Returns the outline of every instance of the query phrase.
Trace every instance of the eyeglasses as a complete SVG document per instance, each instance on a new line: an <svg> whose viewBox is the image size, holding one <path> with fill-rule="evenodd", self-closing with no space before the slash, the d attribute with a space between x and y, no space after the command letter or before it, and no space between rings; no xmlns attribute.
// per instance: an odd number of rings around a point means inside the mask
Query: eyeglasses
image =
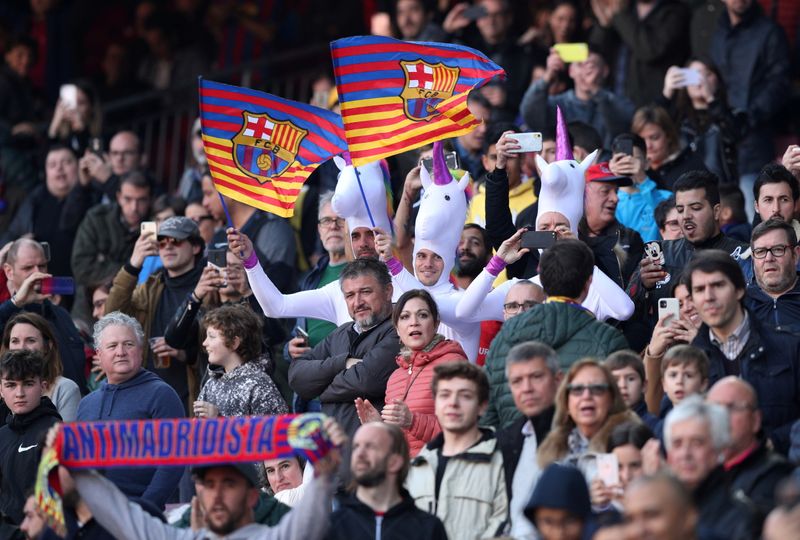
<svg viewBox="0 0 800 540"><path fill-rule="evenodd" d="M201 215L203 216L198 216L190 218L194 221L194 222L198 224L206 220L214 220L213 216L209 215Z"/></svg>
<svg viewBox="0 0 800 540"><path fill-rule="evenodd" d="M110 151L109 153L110 157L114 158L125 157L133 157L139 154L134 150L124 150L122 151Z"/></svg>
<svg viewBox="0 0 800 540"><path fill-rule="evenodd" d="M730 412L740 412L751 411L755 410L755 407L748 403L744 402L735 402L733 403L719 403L719 405L723 406Z"/></svg>
<svg viewBox="0 0 800 540"><path fill-rule="evenodd" d="M170 245L177 247L181 246L186 240L184 239L178 239L171 237L163 237L158 239L158 245L160 249L163 249Z"/></svg>
<svg viewBox="0 0 800 540"><path fill-rule="evenodd" d="M587 389L592 396L601 396L608 392L610 388L609 384L602 383L604 384L593 384L585 385L579 384L573 385L571 384L567 386L567 390L572 397L581 397Z"/></svg>
<svg viewBox="0 0 800 540"><path fill-rule="evenodd" d="M503 305L503 309L507 312L512 313L523 311L523 312L531 309L535 306L541 303L536 301L530 300L532 301L526 301L522 303L514 302L510 302Z"/></svg>
<svg viewBox="0 0 800 540"><path fill-rule="evenodd" d="M789 245L777 245L770 248L760 247L762 248L754 248L752 251L753 256L758 259L763 259L767 257L767 253L771 253L774 257L779 258L783 256L786 250L786 249L790 247Z"/></svg>
<svg viewBox="0 0 800 540"><path fill-rule="evenodd" d="M335 218L326 217L319 219L318 223L321 227L326 228L331 228L334 224L339 228L344 227L345 221L343 218Z"/></svg>

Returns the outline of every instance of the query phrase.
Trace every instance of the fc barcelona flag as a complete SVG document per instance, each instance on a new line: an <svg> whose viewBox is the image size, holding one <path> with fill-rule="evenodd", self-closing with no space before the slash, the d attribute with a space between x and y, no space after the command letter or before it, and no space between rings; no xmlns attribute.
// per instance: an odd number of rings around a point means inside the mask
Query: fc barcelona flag
<svg viewBox="0 0 800 540"><path fill-rule="evenodd" d="M200 79L200 105L203 139L210 171L219 192L233 199L283 217L292 217L295 202L305 181L317 166L335 155L347 150L340 116L329 111L253 90Z"/></svg>
<svg viewBox="0 0 800 540"><path fill-rule="evenodd" d="M468 47L440 43L408 42L377 36L342 38L331 43L332 57L343 122L353 165L359 165L425 145L435 141L467 133L480 123L469 111L466 102L469 91L481 86L496 76L505 77L504 70L481 53Z"/></svg>

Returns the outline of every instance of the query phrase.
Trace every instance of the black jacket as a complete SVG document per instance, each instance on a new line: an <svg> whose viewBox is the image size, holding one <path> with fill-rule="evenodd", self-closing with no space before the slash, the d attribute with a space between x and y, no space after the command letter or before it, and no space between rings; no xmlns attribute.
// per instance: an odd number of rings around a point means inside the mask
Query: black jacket
<svg viewBox="0 0 800 540"><path fill-rule="evenodd" d="M750 333L747 343L735 361L739 365L740 376L754 387L758 398L759 407L762 412L762 426L777 450L786 456L790 446L790 433L792 424L800 417L800 337L789 332L768 327L754 314L749 313ZM702 324L692 344L706 352L709 359L709 387L722 378L729 374L725 368L731 363L710 340L708 325Z"/></svg>
<svg viewBox="0 0 800 540"><path fill-rule="evenodd" d="M522 428L528 420L532 422L538 445L543 442L550 430L555 410L555 406L551 406L535 417L529 419L524 417L516 421L507 428L500 430L497 434L498 446L503 456L504 471L508 500L512 499L512 487L514 474L517 468L525 438L522 434Z"/></svg>
<svg viewBox="0 0 800 540"><path fill-rule="evenodd" d="M385 514L379 516L353 494L339 498L340 506L330 517L330 527L325 540L377 539L388 540L404 540L415 538L430 540L446 540L447 536L444 526L438 517L417 508L413 500L406 491L402 490L402 501L388 510Z"/></svg>
<svg viewBox="0 0 800 540"><path fill-rule="evenodd" d="M39 405L29 413L22 415L10 415L5 426L0 429L0 512L16 524L20 524L24 516L23 509L26 498L26 492L34 486L41 450L39 446L43 441L44 436L50 427L61 420L56 408L48 397L42 397Z"/></svg>
<svg viewBox="0 0 800 540"><path fill-rule="evenodd" d="M800 335L800 279L797 279L793 288L775 299L770 296L761 289L755 281L748 285L744 301L746 306L759 320L768 325L780 329L787 330Z"/></svg>
<svg viewBox="0 0 800 540"><path fill-rule="evenodd" d="M664 163L656 170L647 170L647 176L654 180L659 188L672 191L675 183L684 173L691 171L706 171L707 169L701 155L697 154L691 146L686 146L671 160Z"/></svg>
<svg viewBox="0 0 800 540"><path fill-rule="evenodd" d="M579 223L579 239L589 246L595 257L595 265L623 289L627 286L634 272L638 267L644 253L644 243L639 233L632 229L628 228L616 221L604 229L599 236L589 236L585 218ZM624 257L619 257L617 252L620 248L624 253Z"/></svg>
<svg viewBox="0 0 800 540"><path fill-rule="evenodd" d="M694 503L699 513L698 526L730 540L749 540L758 537L757 515L752 503L745 497L735 496L721 466L712 471L693 492Z"/></svg>
<svg viewBox="0 0 800 540"><path fill-rule="evenodd" d="M778 483L793 471L794 466L782 456L769 449L764 441L759 441L758 447L743 460L727 470L731 487L734 492L740 491L752 501L759 513L759 517L763 519L775 506L775 489Z"/></svg>

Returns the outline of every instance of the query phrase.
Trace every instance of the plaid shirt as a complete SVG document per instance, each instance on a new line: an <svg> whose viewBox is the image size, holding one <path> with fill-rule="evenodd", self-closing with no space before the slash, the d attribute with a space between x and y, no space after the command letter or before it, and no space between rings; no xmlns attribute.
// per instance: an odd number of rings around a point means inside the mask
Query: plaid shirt
<svg viewBox="0 0 800 540"><path fill-rule="evenodd" d="M736 360L748 341L750 335L749 314L745 310L743 321L724 342L717 338L714 333L713 329L709 329L709 335L711 343L715 346L720 349L723 354L728 360L732 361Z"/></svg>

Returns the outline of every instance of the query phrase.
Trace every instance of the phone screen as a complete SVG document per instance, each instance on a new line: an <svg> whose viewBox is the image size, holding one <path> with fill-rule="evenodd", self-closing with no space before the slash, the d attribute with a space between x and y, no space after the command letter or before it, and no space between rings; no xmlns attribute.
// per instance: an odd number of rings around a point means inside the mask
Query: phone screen
<svg viewBox="0 0 800 540"><path fill-rule="evenodd" d="M521 247L529 249L546 249L552 246L556 240L556 233L551 231L527 231L522 235L521 242Z"/></svg>

